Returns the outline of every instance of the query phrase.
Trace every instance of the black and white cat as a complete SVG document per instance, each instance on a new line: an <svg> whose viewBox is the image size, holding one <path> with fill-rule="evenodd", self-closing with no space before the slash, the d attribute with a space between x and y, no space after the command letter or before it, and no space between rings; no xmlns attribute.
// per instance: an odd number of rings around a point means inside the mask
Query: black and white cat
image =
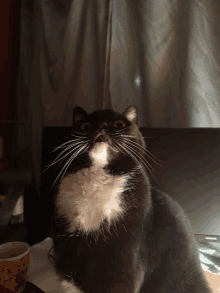
<svg viewBox="0 0 220 293"><path fill-rule="evenodd" d="M198 256L197 248L189 222L181 207L172 198L151 186L147 175L146 146L145 141L138 127L138 120L136 108L130 105L121 115L111 110L101 110L88 115L80 106L73 109L73 134L74 139L60 146L61 151L59 158L68 158L59 176L64 175L59 181L53 202L54 226L53 246L54 252L54 265L59 280L61 292L88 293L169 293L173 292L204 293L211 292L205 280Z"/></svg>

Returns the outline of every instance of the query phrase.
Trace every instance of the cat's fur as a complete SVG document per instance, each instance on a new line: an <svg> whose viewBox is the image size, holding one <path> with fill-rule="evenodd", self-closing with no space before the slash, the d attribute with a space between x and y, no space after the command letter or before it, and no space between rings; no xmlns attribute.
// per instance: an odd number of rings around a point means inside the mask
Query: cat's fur
<svg viewBox="0 0 220 293"><path fill-rule="evenodd" d="M169 293L173 292L204 293L211 292L206 282L200 265L197 248L189 222L181 207L172 198L151 186L148 178L146 169L147 163L144 155L146 148L145 141L139 130L136 108L131 106L126 109L123 114L108 110L100 110L89 115L80 107L75 108L73 114L73 125L75 141L71 141L61 146L63 151L59 158L66 154L67 162L60 176L56 194L54 200L54 234L53 238L54 258L54 264L61 288L61 292L90 293L139 293Z"/></svg>

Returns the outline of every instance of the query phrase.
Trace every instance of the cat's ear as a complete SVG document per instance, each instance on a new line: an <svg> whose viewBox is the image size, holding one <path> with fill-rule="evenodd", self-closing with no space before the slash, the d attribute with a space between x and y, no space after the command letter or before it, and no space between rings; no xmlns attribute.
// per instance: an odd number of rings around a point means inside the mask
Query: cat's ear
<svg viewBox="0 0 220 293"><path fill-rule="evenodd" d="M82 108L78 106L74 108L73 111L73 125L81 121L85 120L85 119L87 116L88 115L86 111Z"/></svg>
<svg viewBox="0 0 220 293"><path fill-rule="evenodd" d="M134 106L130 106L126 108L122 114L131 122L138 125L138 121L137 108Z"/></svg>

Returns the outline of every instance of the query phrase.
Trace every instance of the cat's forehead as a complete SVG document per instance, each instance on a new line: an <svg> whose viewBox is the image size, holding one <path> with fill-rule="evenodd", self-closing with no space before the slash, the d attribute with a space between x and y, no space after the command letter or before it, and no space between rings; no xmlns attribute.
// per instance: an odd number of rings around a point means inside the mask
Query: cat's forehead
<svg viewBox="0 0 220 293"><path fill-rule="evenodd" d="M100 123L103 122L111 122L117 119L124 118L126 118L123 115L114 111L109 109L104 109L106 110L100 110L96 111L89 115L88 115L87 119L91 121L99 121Z"/></svg>

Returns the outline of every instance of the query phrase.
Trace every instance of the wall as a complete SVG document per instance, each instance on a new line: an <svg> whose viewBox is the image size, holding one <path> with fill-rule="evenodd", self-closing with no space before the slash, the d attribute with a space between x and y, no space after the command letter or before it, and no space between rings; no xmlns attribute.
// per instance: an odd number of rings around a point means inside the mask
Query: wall
<svg viewBox="0 0 220 293"><path fill-rule="evenodd" d="M15 105L16 83L16 75L18 66L19 44L19 8L20 0L5 0L0 2L0 27L1 43L0 66L1 95L0 102L0 120L15 120ZM4 124L0 122L0 136L3 137L3 152L4 158L0 158L0 170L6 169L7 165L7 158L10 151L11 145L11 141L13 133L14 126L12 124L4 123Z"/></svg>

